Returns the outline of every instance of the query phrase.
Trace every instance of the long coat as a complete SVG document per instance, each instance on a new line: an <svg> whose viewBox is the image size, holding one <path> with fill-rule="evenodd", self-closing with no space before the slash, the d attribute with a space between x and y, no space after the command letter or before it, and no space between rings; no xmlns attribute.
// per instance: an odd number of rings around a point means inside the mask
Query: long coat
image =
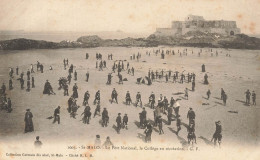
<svg viewBox="0 0 260 160"><path fill-rule="evenodd" d="M25 133L29 132L33 132L34 131L33 120L32 122L33 114L29 111L28 110L25 114L25 120L24 118L25 124Z"/></svg>

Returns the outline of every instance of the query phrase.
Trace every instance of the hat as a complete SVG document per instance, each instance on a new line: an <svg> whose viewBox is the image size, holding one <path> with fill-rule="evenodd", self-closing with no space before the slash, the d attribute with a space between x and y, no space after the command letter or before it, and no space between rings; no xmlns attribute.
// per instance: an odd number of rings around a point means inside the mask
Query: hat
<svg viewBox="0 0 260 160"><path fill-rule="evenodd" d="M96 135L96 138L100 138L100 135Z"/></svg>
<svg viewBox="0 0 260 160"><path fill-rule="evenodd" d="M127 115L126 113L125 115Z"/></svg>
<svg viewBox="0 0 260 160"><path fill-rule="evenodd" d="M118 113L118 115L121 115L121 113Z"/></svg>
<svg viewBox="0 0 260 160"><path fill-rule="evenodd" d="M30 111L30 109L26 109L26 111Z"/></svg>

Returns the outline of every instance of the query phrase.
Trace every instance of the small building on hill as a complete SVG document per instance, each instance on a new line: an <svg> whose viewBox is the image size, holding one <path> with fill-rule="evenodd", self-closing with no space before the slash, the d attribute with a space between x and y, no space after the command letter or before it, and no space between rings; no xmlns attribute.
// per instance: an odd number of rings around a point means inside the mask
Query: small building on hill
<svg viewBox="0 0 260 160"><path fill-rule="evenodd" d="M155 34L155 35L160 36L176 36L183 35L190 31L198 31L206 33L215 33L228 36L229 35L233 35L240 34L240 28L237 28L236 21L215 20L205 20L202 16L188 15L185 19L185 21L173 21L172 23L172 27L170 28L157 28Z"/></svg>

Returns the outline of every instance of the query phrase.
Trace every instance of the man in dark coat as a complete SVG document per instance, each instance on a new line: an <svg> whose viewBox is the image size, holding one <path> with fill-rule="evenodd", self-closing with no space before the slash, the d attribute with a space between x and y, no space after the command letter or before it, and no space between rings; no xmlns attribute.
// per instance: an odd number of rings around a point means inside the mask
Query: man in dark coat
<svg viewBox="0 0 260 160"><path fill-rule="evenodd" d="M140 126L141 128L145 128L147 119L147 113L144 107L143 110L141 113L141 117L142 117Z"/></svg>
<svg viewBox="0 0 260 160"><path fill-rule="evenodd" d="M124 128L128 130L128 117L126 113L123 118L123 126L126 127Z"/></svg>
<svg viewBox="0 0 260 160"><path fill-rule="evenodd" d="M55 123L57 120L59 125L60 123L60 106L59 106L55 109L54 114L54 119L53 123Z"/></svg>
<svg viewBox="0 0 260 160"><path fill-rule="evenodd" d="M78 89L76 82L73 87L73 96L74 98L78 98L78 93L77 89Z"/></svg>
<svg viewBox="0 0 260 160"><path fill-rule="evenodd" d="M154 109L155 99L155 94L152 92L149 98L149 103L151 108Z"/></svg>
<svg viewBox="0 0 260 160"><path fill-rule="evenodd" d="M120 134L121 125L122 121L121 117L121 113L118 113L118 115L116 119L117 127L117 133Z"/></svg>
<svg viewBox="0 0 260 160"><path fill-rule="evenodd" d="M256 95L254 91L252 93L252 105L256 105Z"/></svg>
<svg viewBox="0 0 260 160"><path fill-rule="evenodd" d="M190 110L188 112L187 117L189 120L189 124L192 124L190 123L194 122L195 118L195 113L191 107Z"/></svg>
<svg viewBox="0 0 260 160"><path fill-rule="evenodd" d="M246 105L250 105L250 98L251 94L249 90L249 89L245 92L246 96Z"/></svg>
<svg viewBox="0 0 260 160"><path fill-rule="evenodd" d="M97 101L100 101L100 91L99 89L96 93L95 98L93 103L96 104Z"/></svg>
<svg viewBox="0 0 260 160"><path fill-rule="evenodd" d="M104 107L102 114L102 125L103 127L107 127L107 123L109 122L109 118L107 109L105 108Z"/></svg>
<svg viewBox="0 0 260 160"><path fill-rule="evenodd" d="M5 94L6 88L5 84L3 83L1 88L2 90L2 94Z"/></svg>
<svg viewBox="0 0 260 160"><path fill-rule="evenodd" d="M195 81L193 79L192 84L192 91L195 91Z"/></svg>
<svg viewBox="0 0 260 160"><path fill-rule="evenodd" d="M107 84L110 85L112 80L112 76L110 72L108 75L108 77Z"/></svg>
<svg viewBox="0 0 260 160"><path fill-rule="evenodd" d="M28 68L27 75L27 80L30 80L30 72Z"/></svg>
<svg viewBox="0 0 260 160"><path fill-rule="evenodd" d="M126 96L125 100L126 98L126 105L130 105L130 103L132 103L131 97L129 91L127 91Z"/></svg>
<svg viewBox="0 0 260 160"><path fill-rule="evenodd" d="M29 93L30 89L30 80L27 80L27 90Z"/></svg>
<svg viewBox="0 0 260 160"><path fill-rule="evenodd" d="M177 129L176 134L177 135L178 135L180 130L181 130L181 122L179 114L177 117L176 124Z"/></svg>
<svg viewBox="0 0 260 160"><path fill-rule="evenodd" d="M34 77L32 75L32 88L35 88Z"/></svg>
<svg viewBox="0 0 260 160"><path fill-rule="evenodd" d="M158 124L159 132L160 136L162 134L164 134L163 127L162 117L160 115L158 118Z"/></svg>
<svg viewBox="0 0 260 160"><path fill-rule="evenodd" d="M115 98L116 103L118 103L117 98L118 95L115 89L116 88L114 88L111 95L111 105L112 103Z"/></svg>
<svg viewBox="0 0 260 160"><path fill-rule="evenodd" d="M77 81L77 73L75 69L74 76L74 80Z"/></svg>
<svg viewBox="0 0 260 160"><path fill-rule="evenodd" d="M204 76L204 84L207 84L205 85L209 84L208 79L208 75L206 73Z"/></svg>
<svg viewBox="0 0 260 160"><path fill-rule="evenodd" d="M91 118L91 114L92 114L90 110L92 109L88 106L86 106L83 113L82 114L84 115L83 119L82 119L84 124L86 124L87 123L88 125Z"/></svg>
<svg viewBox="0 0 260 160"><path fill-rule="evenodd" d="M88 103L88 101L90 97L90 95L88 91L86 91L84 95L83 105L87 105Z"/></svg>
<svg viewBox="0 0 260 160"><path fill-rule="evenodd" d="M33 120L32 122L33 115L30 111L30 109L25 110L27 111L25 114L25 120L24 118L25 124L25 130L24 131L25 133L29 132L33 132L34 131Z"/></svg>
<svg viewBox="0 0 260 160"><path fill-rule="evenodd" d="M69 96L68 89L68 84L66 84L68 83L64 84L64 96Z"/></svg>
<svg viewBox="0 0 260 160"><path fill-rule="evenodd" d="M24 81L21 77L20 80L21 89L25 88L24 87Z"/></svg>
<svg viewBox="0 0 260 160"><path fill-rule="evenodd" d="M13 83L11 78L9 81L9 90L12 90L13 88Z"/></svg>
<svg viewBox="0 0 260 160"><path fill-rule="evenodd" d="M172 118L172 114L173 110L171 106L167 108L169 109L167 110L168 112L167 116L168 120L168 125L171 125Z"/></svg>
<svg viewBox="0 0 260 160"><path fill-rule="evenodd" d="M138 105L138 103L140 103L140 107L142 107L142 104L141 95L139 91L136 96L136 108Z"/></svg>

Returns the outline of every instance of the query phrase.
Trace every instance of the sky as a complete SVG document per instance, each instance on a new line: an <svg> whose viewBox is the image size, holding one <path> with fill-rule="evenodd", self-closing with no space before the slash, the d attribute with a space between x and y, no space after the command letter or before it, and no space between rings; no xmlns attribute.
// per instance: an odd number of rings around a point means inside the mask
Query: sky
<svg viewBox="0 0 260 160"><path fill-rule="evenodd" d="M171 21L178 20L184 20L185 17L190 14L203 16L207 20L232 20L237 21L237 26L241 28L241 32L247 34L260 34L260 0L0 0L0 30L22 30L31 32L40 31L61 31L84 32L113 31L119 31L137 33L154 33L157 27L165 28L171 26Z"/></svg>

